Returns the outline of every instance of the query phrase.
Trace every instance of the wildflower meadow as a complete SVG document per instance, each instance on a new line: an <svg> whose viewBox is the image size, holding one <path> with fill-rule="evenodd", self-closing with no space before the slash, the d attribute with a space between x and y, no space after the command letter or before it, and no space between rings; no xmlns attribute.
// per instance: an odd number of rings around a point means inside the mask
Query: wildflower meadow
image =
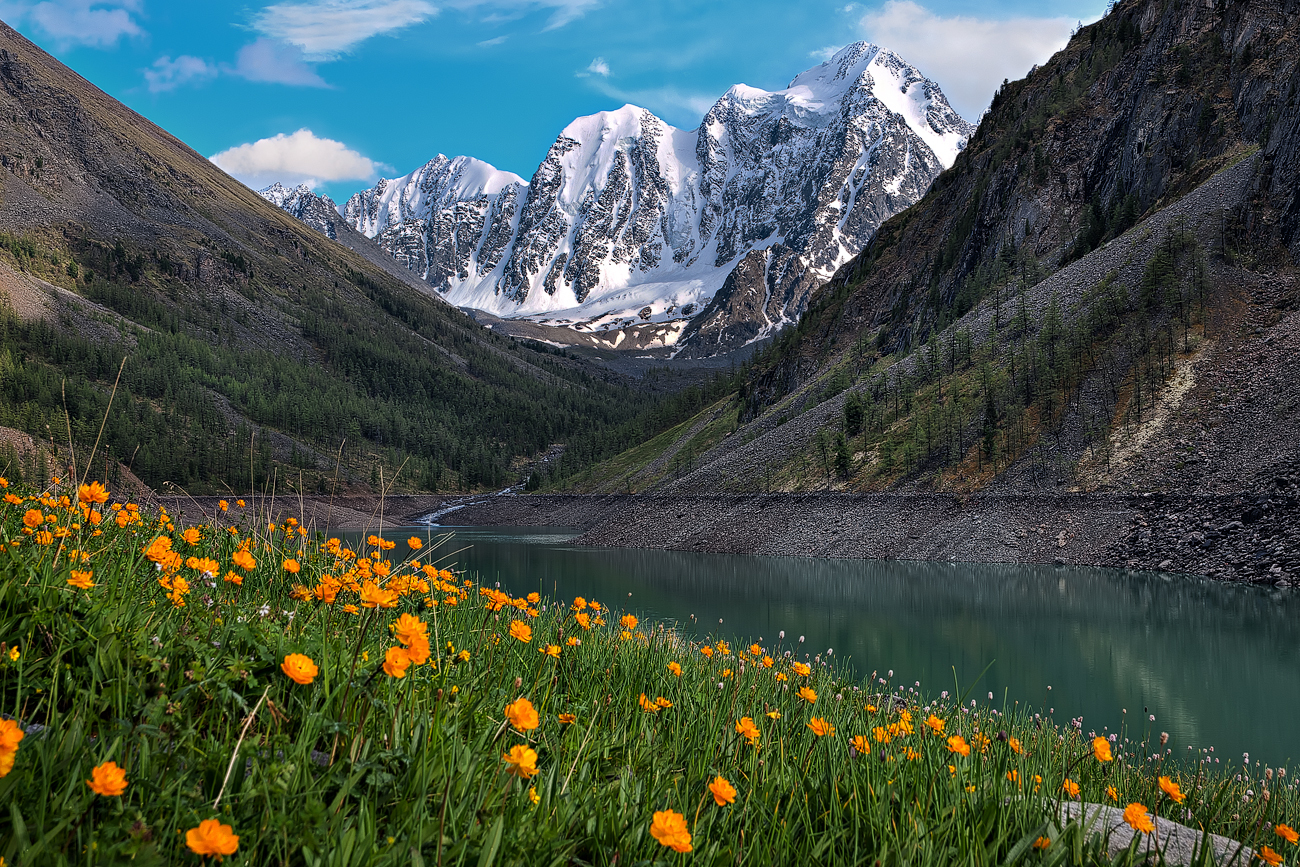
<svg viewBox="0 0 1300 867"><path fill-rule="evenodd" d="M817 864L1112 864L1161 860L1155 816L1243 842L1256 862L1296 864L1300 801L1287 769L1175 759L1156 731L1086 732L1019 703L974 695L968 686L928 695L882 671L859 677L837 662L803 656L796 645L702 641L591 599L555 600L523 588L488 587L445 567L437 540L375 530L358 550L292 520L233 523L222 512L194 525L113 497L101 484L56 481L44 490L21 490L0 478L0 864L416 865ZM1101 828L1061 816L1066 801L1115 805L1135 832L1132 845L1113 857Z"/></svg>

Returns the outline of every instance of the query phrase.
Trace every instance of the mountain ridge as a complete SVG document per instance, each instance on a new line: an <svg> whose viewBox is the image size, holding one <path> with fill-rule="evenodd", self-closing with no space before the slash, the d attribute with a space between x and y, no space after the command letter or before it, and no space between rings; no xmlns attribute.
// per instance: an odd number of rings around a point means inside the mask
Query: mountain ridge
<svg viewBox="0 0 1300 867"><path fill-rule="evenodd" d="M813 287L862 246L881 220L914 201L961 148L974 128L950 109L939 87L893 53L867 43L855 43L827 62L797 75L784 90L770 92L737 84L719 99L696 130L680 131L635 105L576 119L566 126L529 182L467 157L436 157L414 172L354 195L342 210L348 222L414 271L452 303L507 319L520 318L619 344L681 352L677 339L689 334L691 356L724 353L766 337L797 319ZM757 280L736 269L746 257L768 248L781 265ZM467 166L493 183L462 183ZM712 303L729 279L728 304Z"/></svg>

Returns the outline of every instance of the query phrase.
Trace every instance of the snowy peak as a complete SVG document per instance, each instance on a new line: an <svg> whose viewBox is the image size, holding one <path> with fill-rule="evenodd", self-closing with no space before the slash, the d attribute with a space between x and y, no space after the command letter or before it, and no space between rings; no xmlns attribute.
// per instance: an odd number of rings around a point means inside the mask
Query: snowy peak
<svg viewBox="0 0 1300 867"><path fill-rule="evenodd" d="M258 195L331 239L337 239L337 230L335 224L341 218L337 206L330 197L317 195L306 184L290 189L277 182L259 191Z"/></svg>
<svg viewBox="0 0 1300 867"><path fill-rule="evenodd" d="M915 202L964 147L974 128L951 109L938 86L889 50L858 42L774 92L737 84L714 104L695 131L678 130L633 104L575 119L563 129L528 182L475 159L439 155L417 170L354 195L344 209L345 219L458 306L595 335L672 325L664 334L685 335L703 353L726 351L773 333L796 320L816 287L862 249L882 222Z"/></svg>

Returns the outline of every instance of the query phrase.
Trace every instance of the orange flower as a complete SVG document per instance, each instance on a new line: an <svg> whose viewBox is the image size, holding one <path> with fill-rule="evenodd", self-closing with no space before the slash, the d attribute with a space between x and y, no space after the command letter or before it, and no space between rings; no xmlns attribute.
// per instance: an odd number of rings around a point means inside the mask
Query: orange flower
<svg viewBox="0 0 1300 867"><path fill-rule="evenodd" d="M412 536L407 541L408 546L413 550L420 550L423 546L423 542L417 536Z"/></svg>
<svg viewBox="0 0 1300 867"><path fill-rule="evenodd" d="M588 604L586 599L580 596L576 597L571 607L573 611L577 612L587 608Z"/></svg>
<svg viewBox="0 0 1300 867"><path fill-rule="evenodd" d="M67 579L67 584L78 589L88 590L96 586L91 579L93 575L93 571L89 570L74 570L71 570L71 577Z"/></svg>
<svg viewBox="0 0 1300 867"><path fill-rule="evenodd" d="M720 776L716 776L713 782L709 784L709 790L718 806L726 806L734 802L737 792L736 790L727 780Z"/></svg>
<svg viewBox="0 0 1300 867"><path fill-rule="evenodd" d="M1013 769L1006 774L1006 779L1011 782L1019 785L1020 781L1020 777L1017 769Z"/></svg>
<svg viewBox="0 0 1300 867"><path fill-rule="evenodd" d="M1258 858L1263 861L1271 867L1276 867L1282 863L1283 857L1265 844L1257 855Z"/></svg>
<svg viewBox="0 0 1300 867"><path fill-rule="evenodd" d="M1119 794L1117 790L1114 786L1108 786L1106 790L1107 796L1112 800L1117 802L1119 799Z"/></svg>
<svg viewBox="0 0 1300 867"><path fill-rule="evenodd" d="M549 644L544 647L539 647L538 651L552 658L558 658L561 653L561 646L553 644Z"/></svg>
<svg viewBox="0 0 1300 867"><path fill-rule="evenodd" d="M1155 826L1147 809L1143 804L1134 802L1128 805L1123 814L1123 820L1134 829L1143 833L1150 833L1155 830Z"/></svg>
<svg viewBox="0 0 1300 867"><path fill-rule="evenodd" d="M532 630L531 626L524 622L519 620L512 620L509 629L509 634L514 638L524 643L530 642L532 637Z"/></svg>
<svg viewBox="0 0 1300 867"><path fill-rule="evenodd" d="M787 675L783 672L777 672L775 675L775 680L778 682L784 682L788 680Z"/></svg>
<svg viewBox="0 0 1300 867"><path fill-rule="evenodd" d="M1109 741L1104 737L1098 736L1093 739L1093 752L1097 761L1102 762L1108 762L1114 760Z"/></svg>
<svg viewBox="0 0 1300 867"><path fill-rule="evenodd" d="M947 738L947 746L951 753L955 753L965 757L969 757L971 750L971 746L967 743L962 735L956 734Z"/></svg>
<svg viewBox="0 0 1300 867"><path fill-rule="evenodd" d="M835 732L835 727L823 718L813 718L806 725L817 737L830 736L834 736Z"/></svg>
<svg viewBox="0 0 1300 867"><path fill-rule="evenodd" d="M186 563L193 569L210 577L215 577L220 569L220 564L214 559L206 558L192 558Z"/></svg>
<svg viewBox="0 0 1300 867"><path fill-rule="evenodd" d="M574 615L575 620L582 629L589 630L591 626L590 616L584 612L579 612Z"/></svg>
<svg viewBox="0 0 1300 867"><path fill-rule="evenodd" d="M359 595L362 607L373 609L379 607L388 608L397 607L397 594L380 587L377 582L368 579L362 585Z"/></svg>
<svg viewBox="0 0 1300 867"><path fill-rule="evenodd" d="M401 647L391 647L386 651L385 660L382 667L387 675L394 678L402 678L406 676L406 671L412 661L406 649Z"/></svg>
<svg viewBox="0 0 1300 867"><path fill-rule="evenodd" d="M241 548L234 553L231 558L235 565L247 571L253 570L257 565L257 561L248 550Z"/></svg>
<svg viewBox="0 0 1300 867"><path fill-rule="evenodd" d="M88 484L84 484L78 487L78 501L85 504L94 505L104 504L109 498L109 493L103 485L99 481L95 481Z"/></svg>
<svg viewBox="0 0 1300 867"><path fill-rule="evenodd" d="M512 727L521 732L526 732L537 728L539 724L539 717L534 707L526 697L521 697L507 705L504 710L505 715Z"/></svg>
<svg viewBox="0 0 1300 867"><path fill-rule="evenodd" d="M225 512L228 510L229 506L228 502L223 499L218 502L218 506L221 512Z"/></svg>
<svg viewBox="0 0 1300 867"><path fill-rule="evenodd" d="M295 653L286 656L282 662L281 669L290 679L301 685L306 685L311 683L320 671L311 658L303 654Z"/></svg>
<svg viewBox="0 0 1300 867"><path fill-rule="evenodd" d="M190 545L196 545L201 539L200 529L191 527L183 531L182 537L185 542Z"/></svg>
<svg viewBox="0 0 1300 867"><path fill-rule="evenodd" d="M19 744L24 737L24 733L15 721L0 719L0 778L5 776L13 769ZM11 659L16 658L11 650Z"/></svg>
<svg viewBox="0 0 1300 867"><path fill-rule="evenodd" d="M1022 745L1018 738L1013 736L1009 738L1008 744L1012 751L1019 755L1023 753Z"/></svg>
<svg viewBox="0 0 1300 867"><path fill-rule="evenodd" d="M1050 846L1051 841L1048 837L1040 836L1035 841L1032 848L1043 850Z"/></svg>
<svg viewBox="0 0 1300 867"><path fill-rule="evenodd" d="M1278 824L1275 829L1276 834L1281 837L1289 843L1295 845L1300 839L1300 835L1296 830L1285 824Z"/></svg>
<svg viewBox="0 0 1300 867"><path fill-rule="evenodd" d="M682 669L679 663L673 661L668 664L668 669L670 673L677 677L682 677Z"/></svg>
<svg viewBox="0 0 1300 867"><path fill-rule="evenodd" d="M878 726L873 728L873 735L876 741L880 743L891 743L892 737L887 728Z"/></svg>
<svg viewBox="0 0 1300 867"><path fill-rule="evenodd" d="M297 574L301 568L300 564L296 559L288 558L283 561L283 569L291 574Z"/></svg>
<svg viewBox="0 0 1300 867"><path fill-rule="evenodd" d="M418 636L427 638L428 625L409 613L404 613L391 625L396 638L400 643L409 646Z"/></svg>
<svg viewBox="0 0 1300 867"><path fill-rule="evenodd" d="M572 724L576 722L576 716L571 713L561 713L558 717L559 723L566 725Z"/></svg>
<svg viewBox="0 0 1300 867"><path fill-rule="evenodd" d="M657 713L660 709L657 703L647 698L646 693L641 693L638 700L641 708L648 713Z"/></svg>
<svg viewBox="0 0 1300 867"><path fill-rule="evenodd" d="M1179 784L1172 781L1170 777L1166 776L1158 777L1158 784L1162 791L1173 801L1180 804L1185 800L1185 795L1181 792Z"/></svg>
<svg viewBox="0 0 1300 867"><path fill-rule="evenodd" d="M1062 784L1062 788L1070 798L1074 799L1079 797L1080 787L1077 783L1067 778L1066 778Z"/></svg>
<svg viewBox="0 0 1300 867"><path fill-rule="evenodd" d="M811 672L810 666L806 664L798 662L794 662L792 666L793 671L798 675L803 676L808 676Z"/></svg>
<svg viewBox="0 0 1300 867"><path fill-rule="evenodd" d="M507 773L527 780L540 772L536 765L538 754L532 749L524 745L518 745L511 748L509 753L503 754L502 759L507 765Z"/></svg>
<svg viewBox="0 0 1300 867"><path fill-rule="evenodd" d="M945 726L945 720L939 718L935 715L931 714L924 724L931 729L935 735L941 735Z"/></svg>
<svg viewBox="0 0 1300 867"><path fill-rule="evenodd" d="M760 733L752 718L745 715L735 725L735 731L746 739L751 745L756 747L759 745Z"/></svg>
<svg viewBox="0 0 1300 867"><path fill-rule="evenodd" d="M122 795L128 786L125 770L117 766L114 761L107 761L93 768L91 780L85 782L96 794L107 797L116 797Z"/></svg>
<svg viewBox="0 0 1300 867"><path fill-rule="evenodd" d="M815 703L817 699L817 695L815 691L805 685L804 687L799 688L798 697L811 704Z"/></svg>
<svg viewBox="0 0 1300 867"><path fill-rule="evenodd" d="M242 585L243 580L243 576L231 571L227 571L226 575L224 576L223 581L235 584L237 586Z"/></svg>
<svg viewBox="0 0 1300 867"><path fill-rule="evenodd" d="M28 509L24 515L23 522L26 527L33 529L41 525L44 521L44 515L39 509Z"/></svg>
<svg viewBox="0 0 1300 867"><path fill-rule="evenodd" d="M683 853L692 851L691 836L686 824L684 816L671 810L654 813L651 828L651 835L664 846L671 848L676 852Z"/></svg>
<svg viewBox="0 0 1300 867"><path fill-rule="evenodd" d="M623 628L629 630L634 630L637 626L639 621L634 615L628 614L621 617L620 623Z"/></svg>
<svg viewBox="0 0 1300 867"><path fill-rule="evenodd" d="M232 833L232 827L221 823L215 818L201 821L198 827L187 831L186 844L191 851L202 856L215 855L220 860L222 856L234 854L237 850L239 837Z"/></svg>
<svg viewBox="0 0 1300 867"><path fill-rule="evenodd" d="M850 741L850 745L859 753L865 755L870 753L870 746L868 738L864 735L857 735Z"/></svg>

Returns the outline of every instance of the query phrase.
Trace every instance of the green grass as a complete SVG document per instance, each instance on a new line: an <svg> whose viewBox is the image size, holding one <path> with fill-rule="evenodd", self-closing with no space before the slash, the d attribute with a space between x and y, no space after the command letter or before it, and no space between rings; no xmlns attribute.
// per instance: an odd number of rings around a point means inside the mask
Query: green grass
<svg viewBox="0 0 1300 867"><path fill-rule="evenodd" d="M0 713L26 727L11 771L0 780L0 853L8 864L197 863L184 833L214 817L240 837L229 863L254 865L729 864L893 864L1112 863L1095 833L1055 822L1066 775L1079 783L1083 800L1108 802L1106 789L1189 824L1296 855L1268 823L1300 824L1294 778L1258 768L1173 767L1146 760L1158 746L1119 732L1112 764L1092 759L1088 734L1038 716L1018 703L1003 706L969 695L920 696L886 678L858 679L830 660L809 659L810 674L800 675L801 644L749 647L693 643L665 625L622 620L623 612L587 608L587 630L568 601L518 598L437 569L436 540L350 556L338 545L292 527L203 525L192 545L164 514L119 523L106 503L100 524L75 506L76 491L14 494L0 506ZM425 621L433 658L391 678L381 667L402 613ZM678 855L651 836L653 814L670 810L684 817L693 851ZM95 765L111 760L126 769L129 786L120 797L95 795L86 784ZM365 569L385 571L394 607L359 608ZM508 775L501 756L523 744L537 752L537 774L527 781ZM291 652L311 656L320 673L306 686L287 678L280 665ZM541 724L523 733L507 721L504 707L522 696L536 707ZM1159 794L1156 776L1171 771L1188 797L1177 809ZM719 807L707 787L719 775L735 786L735 802ZM190 557L216 560L216 575L242 574L242 585L205 577ZM94 572L90 590L69 586L72 565ZM958 733L975 746L968 757L953 754L946 739ZM757 747L736 732L741 718L751 717L759 732ZM154 545L156 564L145 553L160 536L181 556L175 564ZM258 563L250 571L232 559L242 543ZM24 533L28 510L37 510L41 531ZM809 727L816 717L836 730L821 738ZM527 642L511 636L515 621L531 627ZM312 592L341 586L331 605ZM944 722L941 736L924 724L929 715ZM643 711L642 696L672 705ZM798 696L803 686L817 693L812 704Z"/></svg>

